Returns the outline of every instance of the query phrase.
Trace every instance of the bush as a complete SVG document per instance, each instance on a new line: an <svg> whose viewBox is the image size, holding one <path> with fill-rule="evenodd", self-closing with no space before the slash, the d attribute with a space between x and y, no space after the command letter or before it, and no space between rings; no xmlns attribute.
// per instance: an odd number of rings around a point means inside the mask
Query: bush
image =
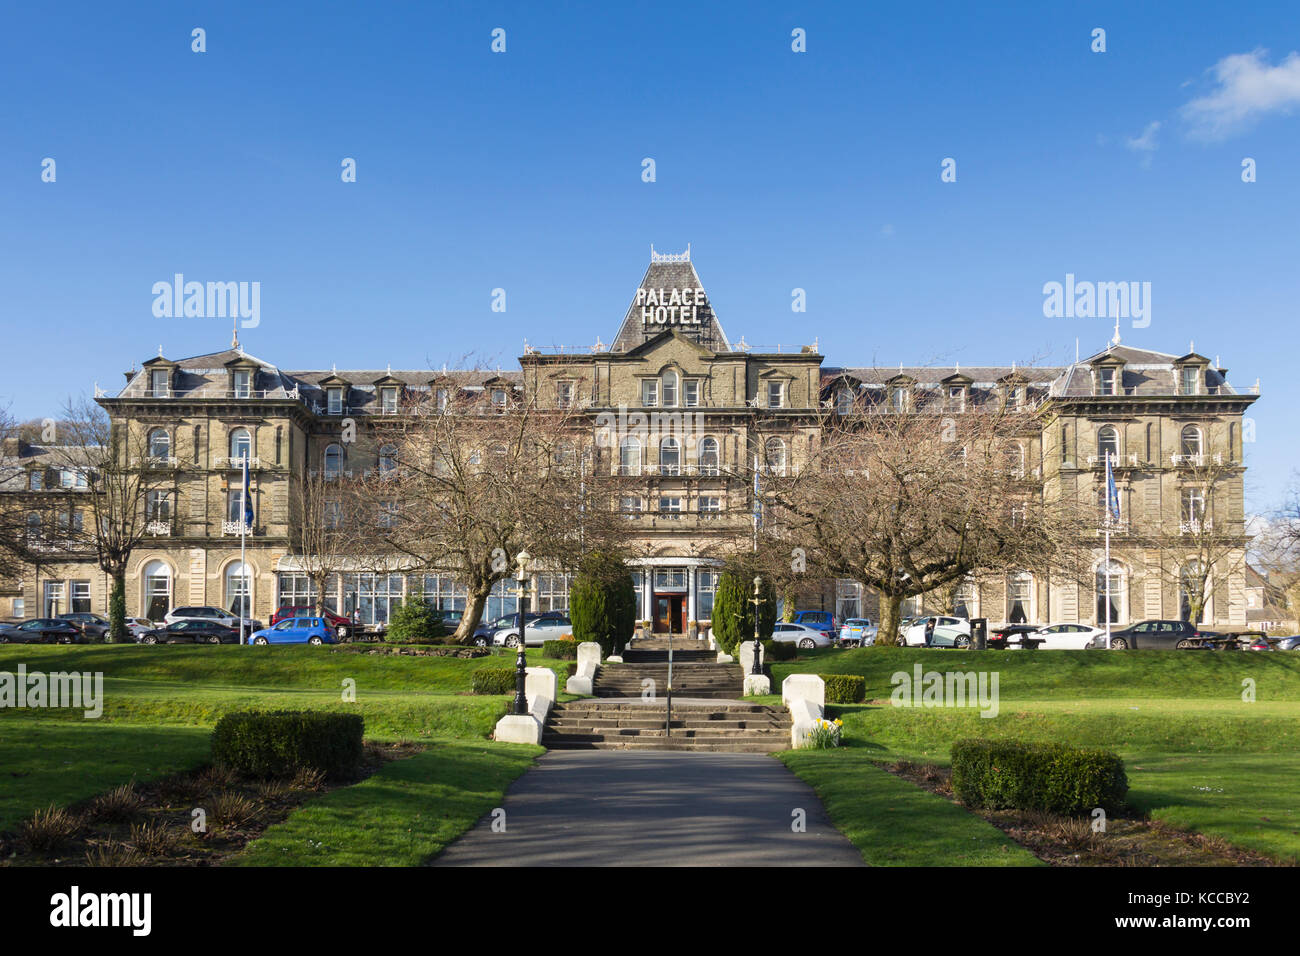
<svg viewBox="0 0 1300 956"><path fill-rule="evenodd" d="M833 674L820 674L825 686L825 702L830 703L859 703L865 701L865 677L855 675Z"/></svg>
<svg viewBox="0 0 1300 956"><path fill-rule="evenodd" d="M543 657L561 660L576 660L578 644L577 640L556 639L543 641Z"/></svg>
<svg viewBox="0 0 1300 956"><path fill-rule="evenodd" d="M393 610L385 634L385 640L402 643L437 643L444 635L444 628L441 616L433 606L423 599L415 598Z"/></svg>
<svg viewBox="0 0 1300 956"><path fill-rule="evenodd" d="M1065 814L1085 813L1098 806L1110 811L1121 808L1128 788L1123 762L1115 753L1106 750L1077 748L1062 744L967 739L954 742L952 749L952 785L955 795L969 806L996 809L1007 808Z"/></svg>
<svg viewBox="0 0 1300 956"><path fill-rule="evenodd" d="M364 721L360 715L323 712L280 711L272 712L246 711L227 714L219 720L212 734L213 761L220 767L246 777L261 779L291 778L303 769L316 770L333 779L353 779L361 767Z"/></svg>
<svg viewBox="0 0 1300 956"><path fill-rule="evenodd" d="M472 675L472 689L474 694L488 695L513 694L515 690L516 676L515 669L497 666L476 669Z"/></svg>
<svg viewBox="0 0 1300 956"><path fill-rule="evenodd" d="M765 662L781 662L790 661L796 658L798 649L793 642L785 642L769 640L762 642Z"/></svg>
<svg viewBox="0 0 1300 956"><path fill-rule="evenodd" d="M753 596L753 580L756 573L745 564L739 562L726 568L718 577L712 614L713 637L721 650L734 656L741 642L754 639L755 623ZM764 575L761 587L762 602L759 613L759 634L772 635L777 615L776 595L769 578Z"/></svg>
<svg viewBox="0 0 1300 956"><path fill-rule="evenodd" d="M632 578L622 557L614 553L594 552L586 557L570 588L569 613L576 642L594 641L601 645L603 657L611 654L631 637L636 625L637 606Z"/></svg>

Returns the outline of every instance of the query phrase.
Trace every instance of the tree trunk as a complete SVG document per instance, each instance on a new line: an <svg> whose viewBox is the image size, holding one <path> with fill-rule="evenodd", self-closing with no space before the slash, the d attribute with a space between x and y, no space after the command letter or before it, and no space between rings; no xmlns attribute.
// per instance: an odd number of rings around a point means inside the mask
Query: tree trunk
<svg viewBox="0 0 1300 956"><path fill-rule="evenodd" d="M467 594L467 603L456 631L455 636L457 643L468 643L474 631L479 625L486 602L493 584L488 584L469 590Z"/></svg>
<svg viewBox="0 0 1300 956"><path fill-rule="evenodd" d="M125 598L126 584L124 569L116 569L111 573L112 581L109 602L109 618L110 626L106 641L110 643L123 643L129 640L126 624L126 602Z"/></svg>
<svg viewBox="0 0 1300 956"><path fill-rule="evenodd" d="M782 621L789 623L794 621L796 610L795 588L793 584L789 584L783 590L782 595L783 607Z"/></svg>
<svg viewBox="0 0 1300 956"><path fill-rule="evenodd" d="M904 641L899 633L899 625L901 621L901 609L902 597L899 595L881 594L880 603L880 619L876 645L881 646L901 645Z"/></svg>

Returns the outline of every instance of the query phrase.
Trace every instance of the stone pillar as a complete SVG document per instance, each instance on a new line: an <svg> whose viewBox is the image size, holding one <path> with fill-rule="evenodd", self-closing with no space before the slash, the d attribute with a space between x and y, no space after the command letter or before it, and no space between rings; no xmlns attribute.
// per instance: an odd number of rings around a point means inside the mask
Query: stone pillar
<svg viewBox="0 0 1300 956"><path fill-rule="evenodd" d="M689 622L697 621L696 584L696 568L693 566L687 566L687 572L688 606L687 610L688 628Z"/></svg>
<svg viewBox="0 0 1300 956"><path fill-rule="evenodd" d="M653 570L650 568L642 568L643 579L641 621L653 620L652 613L652 598Z"/></svg>

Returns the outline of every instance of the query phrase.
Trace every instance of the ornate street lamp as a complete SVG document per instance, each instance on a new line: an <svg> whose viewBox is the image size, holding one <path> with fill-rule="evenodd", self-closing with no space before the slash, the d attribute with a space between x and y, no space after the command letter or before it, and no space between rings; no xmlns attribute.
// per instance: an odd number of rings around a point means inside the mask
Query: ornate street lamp
<svg viewBox="0 0 1300 956"><path fill-rule="evenodd" d="M516 557L517 562L516 579L518 584L519 622L519 638L516 665L516 690L512 712L516 715L525 715L529 713L526 695L526 659L525 655L528 584L528 567L531 557L526 550L521 550Z"/></svg>
<svg viewBox="0 0 1300 956"><path fill-rule="evenodd" d="M762 579L759 575L754 577L754 597L751 601L754 605L754 652L752 658L751 675L762 675L761 661L760 622L759 608L763 601L761 597L761 589Z"/></svg>

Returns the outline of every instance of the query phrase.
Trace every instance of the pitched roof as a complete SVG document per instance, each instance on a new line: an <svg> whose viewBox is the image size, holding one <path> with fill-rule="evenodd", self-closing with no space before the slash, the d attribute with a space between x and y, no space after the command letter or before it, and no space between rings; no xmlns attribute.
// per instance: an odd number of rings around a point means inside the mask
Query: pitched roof
<svg viewBox="0 0 1300 956"><path fill-rule="evenodd" d="M679 256L662 256L654 253L652 248L652 258L611 347L612 352L626 352L665 330L668 326L661 324L643 325L640 290L662 292L668 297L674 290L681 291L703 289L701 281L689 258L689 251ZM705 292L705 304L697 306L699 325L672 326L707 349L716 352L732 351L732 347Z"/></svg>

